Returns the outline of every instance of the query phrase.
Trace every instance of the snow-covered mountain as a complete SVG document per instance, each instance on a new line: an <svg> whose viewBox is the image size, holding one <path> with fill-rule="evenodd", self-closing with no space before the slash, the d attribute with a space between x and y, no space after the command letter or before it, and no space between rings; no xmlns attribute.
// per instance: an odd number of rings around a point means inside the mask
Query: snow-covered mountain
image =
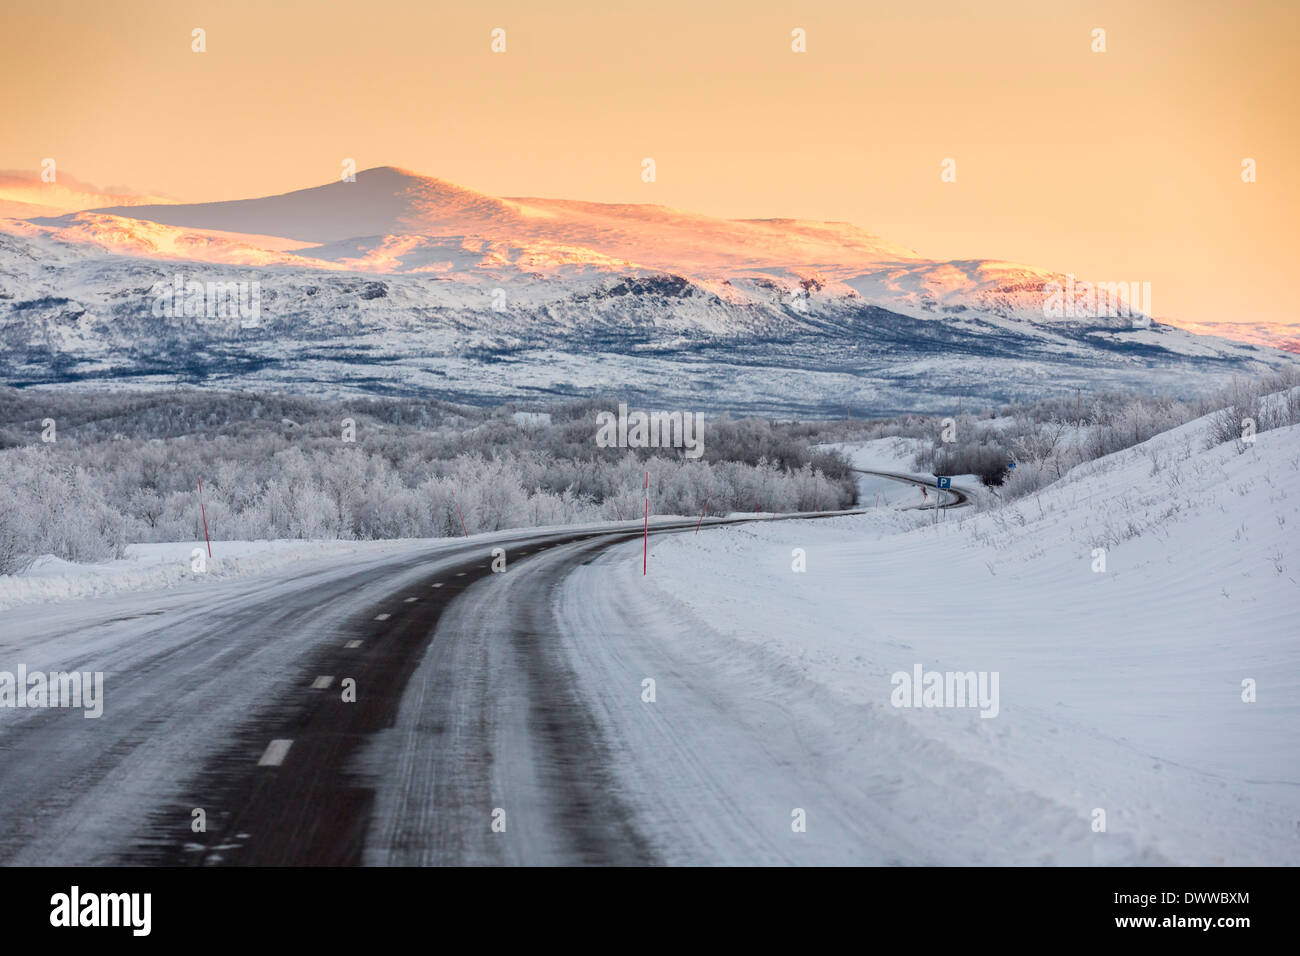
<svg viewBox="0 0 1300 956"><path fill-rule="evenodd" d="M264 198L201 204L130 204L0 221L0 380L12 384L124 381L137 384L185 381L327 392L420 392L476 402L610 391L706 407L781 412L852 408L856 413L945 408L953 394L996 400L1082 386L1130 385L1187 392L1221 378L1295 360L1273 349L1191 334L1121 308L1090 305L1083 282L1025 265L987 260L935 261L849 224L780 220L721 220L657 206L493 197L391 167L379 167L337 183ZM245 320L212 299L209 283L244 283ZM1123 289L1123 306L1141 304L1136 290ZM1052 283L1065 290L1050 309Z"/></svg>

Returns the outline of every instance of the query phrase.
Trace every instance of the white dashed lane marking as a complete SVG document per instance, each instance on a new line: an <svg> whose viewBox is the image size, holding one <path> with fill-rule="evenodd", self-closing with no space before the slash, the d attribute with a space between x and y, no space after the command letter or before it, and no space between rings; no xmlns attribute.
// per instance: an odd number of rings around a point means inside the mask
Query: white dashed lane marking
<svg viewBox="0 0 1300 956"><path fill-rule="evenodd" d="M291 746L293 741L288 739L277 739L271 741L266 750L258 762L258 766L279 766L284 760Z"/></svg>
<svg viewBox="0 0 1300 956"><path fill-rule="evenodd" d="M439 582L431 585L432 588L439 588L443 586L443 582Z"/></svg>
<svg viewBox="0 0 1300 956"><path fill-rule="evenodd" d="M457 577L461 577L466 576L466 572L461 572L456 574Z"/></svg>
<svg viewBox="0 0 1300 956"><path fill-rule="evenodd" d="M345 648L348 649L354 649L359 647L363 644L361 640L351 640L346 643Z"/></svg>
<svg viewBox="0 0 1300 956"><path fill-rule="evenodd" d="M390 618L391 615L387 613L381 613L374 618L374 620L379 621L384 621Z"/></svg>
<svg viewBox="0 0 1300 956"><path fill-rule="evenodd" d="M326 689L331 686L333 680L333 676L318 676L311 685L313 689Z"/></svg>
<svg viewBox="0 0 1300 956"><path fill-rule="evenodd" d="M409 597L405 599L405 603L415 603L418 599L415 597Z"/></svg>

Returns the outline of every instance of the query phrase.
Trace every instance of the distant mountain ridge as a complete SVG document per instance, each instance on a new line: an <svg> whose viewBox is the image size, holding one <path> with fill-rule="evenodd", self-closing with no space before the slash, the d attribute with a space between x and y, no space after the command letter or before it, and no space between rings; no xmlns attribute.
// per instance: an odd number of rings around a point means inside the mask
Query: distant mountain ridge
<svg viewBox="0 0 1300 956"><path fill-rule="evenodd" d="M355 182L338 182L268 197L210 203L114 206L85 210L89 215L127 218L185 229L282 238L323 245L348 240L372 240L371 248L387 237L414 236L504 241L587 249L594 257L678 270L864 264L919 258L916 253L845 223L818 223L789 220L721 220L654 205L598 203L534 198L500 199L392 166L358 172ZM34 224L57 230L74 224L77 215L36 219ZM368 262L377 271L401 271L401 261Z"/></svg>
<svg viewBox="0 0 1300 956"><path fill-rule="evenodd" d="M714 407L808 413L838 404L862 412L938 408L957 393L997 400L1070 388L1127 385L1182 391L1293 360L1272 349L1191 334L1127 310L1048 309L1050 287L1076 281L1047 270L994 260L933 260L852 225L791 220L723 220L653 205L494 197L393 167L378 167L339 182L269 197L199 204L122 204L0 222L0 381L23 385L61 382L212 383L334 392L429 392L470 402L590 393L611 388ZM233 327L222 314L160 314L156 284L205 283L258 282L260 321L253 329Z"/></svg>
<svg viewBox="0 0 1300 956"><path fill-rule="evenodd" d="M209 203L113 206L29 220L26 228L60 239L122 254L243 265L299 265L307 268L383 273L435 273L473 285L522 273L556 278L625 271L678 273L728 299L736 295L736 283L779 281L797 298L810 293L855 297L908 314L974 308L1031 321L1043 320L1042 290L1046 282L1066 278L1028 266L991 260L935 261L848 223L774 219L723 220L649 204L612 204L536 198L500 199L391 166L358 172L355 182L337 182L269 197Z"/></svg>

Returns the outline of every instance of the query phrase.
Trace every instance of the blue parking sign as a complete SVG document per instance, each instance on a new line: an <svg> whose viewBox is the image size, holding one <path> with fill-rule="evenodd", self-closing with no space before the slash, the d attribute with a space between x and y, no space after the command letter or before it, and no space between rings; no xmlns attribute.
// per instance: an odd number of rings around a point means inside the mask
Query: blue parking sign
<svg viewBox="0 0 1300 956"><path fill-rule="evenodd" d="M951 487L951 479L948 477L937 477L937 487L941 489L947 489Z"/></svg>

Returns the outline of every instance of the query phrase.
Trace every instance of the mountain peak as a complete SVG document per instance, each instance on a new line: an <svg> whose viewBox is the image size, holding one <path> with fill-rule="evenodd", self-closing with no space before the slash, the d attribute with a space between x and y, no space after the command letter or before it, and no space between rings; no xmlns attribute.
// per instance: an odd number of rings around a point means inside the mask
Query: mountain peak
<svg viewBox="0 0 1300 956"><path fill-rule="evenodd" d="M348 186L361 185L368 188L404 190L419 190L458 193L470 193L474 191L458 184L396 166L377 166L356 172L356 183L340 181L329 186Z"/></svg>
<svg viewBox="0 0 1300 956"><path fill-rule="evenodd" d="M354 181L341 181L262 198L195 204L116 206L90 210L96 213L123 216L176 227L278 237L323 244L358 237L410 234L446 235L450 232L506 227L517 215L510 204L454 184L393 166L379 166L358 172Z"/></svg>
<svg viewBox="0 0 1300 956"><path fill-rule="evenodd" d="M398 181L409 180L439 182L435 177L431 177L403 167L388 165L370 167L360 171L356 174L359 181L362 178L378 180Z"/></svg>

